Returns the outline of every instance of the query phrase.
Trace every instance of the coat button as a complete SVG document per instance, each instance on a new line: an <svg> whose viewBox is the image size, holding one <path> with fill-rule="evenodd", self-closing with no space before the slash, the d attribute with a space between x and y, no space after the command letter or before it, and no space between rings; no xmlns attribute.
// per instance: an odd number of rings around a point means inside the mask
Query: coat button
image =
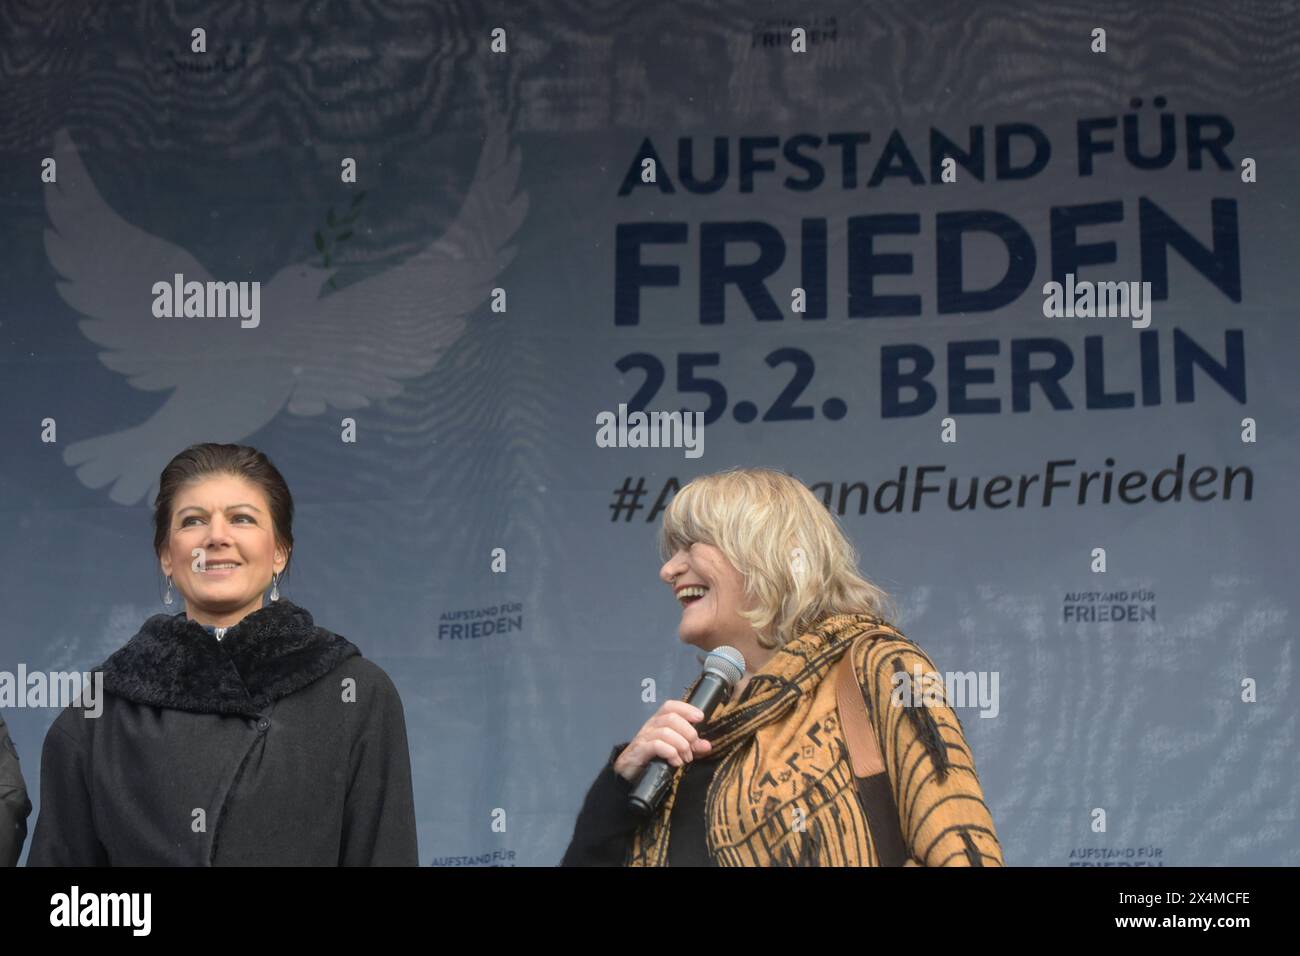
<svg viewBox="0 0 1300 956"><path fill-rule="evenodd" d="M263 733L270 727L270 721L265 718L260 718L257 724L258 731Z"/></svg>

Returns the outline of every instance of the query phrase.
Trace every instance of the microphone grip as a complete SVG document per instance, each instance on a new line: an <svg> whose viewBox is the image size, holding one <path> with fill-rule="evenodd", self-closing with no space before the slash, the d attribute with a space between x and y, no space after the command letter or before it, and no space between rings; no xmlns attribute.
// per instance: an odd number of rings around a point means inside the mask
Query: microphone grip
<svg viewBox="0 0 1300 956"><path fill-rule="evenodd" d="M649 761L629 795L629 809L641 816L648 816L654 813L662 803L676 771L664 758L657 757ZM688 702L702 711L706 722L715 708L730 696L730 685L718 675L709 670L704 675Z"/></svg>
<svg viewBox="0 0 1300 956"><path fill-rule="evenodd" d="M656 757L649 762L643 771L628 799L630 809L644 818L650 816L663 800L674 773L673 769L664 759Z"/></svg>

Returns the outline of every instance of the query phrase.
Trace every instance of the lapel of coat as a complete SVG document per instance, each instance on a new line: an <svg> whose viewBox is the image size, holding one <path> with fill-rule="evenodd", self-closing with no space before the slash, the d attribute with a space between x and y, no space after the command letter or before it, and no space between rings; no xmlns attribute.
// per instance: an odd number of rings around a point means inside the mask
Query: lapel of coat
<svg viewBox="0 0 1300 956"><path fill-rule="evenodd" d="M320 679L344 660L361 652L345 638L316 626L306 610L282 599L248 615L218 640L184 614L151 616L137 635L102 664L106 692L142 704L199 713L258 714L269 704Z"/></svg>

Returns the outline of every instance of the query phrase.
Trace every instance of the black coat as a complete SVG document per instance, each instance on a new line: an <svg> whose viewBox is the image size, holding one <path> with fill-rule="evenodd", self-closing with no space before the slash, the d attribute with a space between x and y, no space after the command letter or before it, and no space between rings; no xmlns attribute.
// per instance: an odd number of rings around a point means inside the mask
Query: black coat
<svg viewBox="0 0 1300 956"><path fill-rule="evenodd" d="M134 638L105 662L103 713L93 719L74 706L61 713L46 736L42 755L40 803L28 865L418 865L411 773L403 709L392 680L345 638L315 626L307 611L281 599L246 616L220 640L182 614L152 616Z"/></svg>
<svg viewBox="0 0 1300 956"><path fill-rule="evenodd" d="M20 855L27 833L27 820L32 808L25 786L16 749L2 717L0 717L0 867L14 867Z"/></svg>
<svg viewBox="0 0 1300 956"><path fill-rule="evenodd" d="M634 785L615 772L614 763L628 743L617 744L589 790L576 822L572 839L561 861L560 866L624 866L630 854L636 831L649 822L630 808L628 800ZM705 820L706 794L720 761L697 759L676 773L683 774L670 814L667 865L671 867L699 867L716 865L708 851Z"/></svg>

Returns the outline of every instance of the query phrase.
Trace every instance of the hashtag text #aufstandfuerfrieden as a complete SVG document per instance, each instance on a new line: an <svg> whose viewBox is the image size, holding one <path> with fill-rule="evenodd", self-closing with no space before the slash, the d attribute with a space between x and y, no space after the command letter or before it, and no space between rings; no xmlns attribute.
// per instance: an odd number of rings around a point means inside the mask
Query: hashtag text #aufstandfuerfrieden
<svg viewBox="0 0 1300 956"><path fill-rule="evenodd" d="M827 508L841 516L913 512L938 505L952 511L991 510L1125 504L1253 500L1254 473L1250 467L1234 465L1187 467L1186 454L1179 454L1174 464L1152 473L1140 468L1118 471L1115 458L1106 458L1102 468L1080 467L1076 459L1049 459L1039 472L986 477L946 475L948 465L899 465L897 475L877 481L809 481L808 486ZM645 512L641 520L654 522L683 483L675 476L667 478L660 487L648 487L644 478L628 478L612 493L611 520L630 522L638 512Z"/></svg>

